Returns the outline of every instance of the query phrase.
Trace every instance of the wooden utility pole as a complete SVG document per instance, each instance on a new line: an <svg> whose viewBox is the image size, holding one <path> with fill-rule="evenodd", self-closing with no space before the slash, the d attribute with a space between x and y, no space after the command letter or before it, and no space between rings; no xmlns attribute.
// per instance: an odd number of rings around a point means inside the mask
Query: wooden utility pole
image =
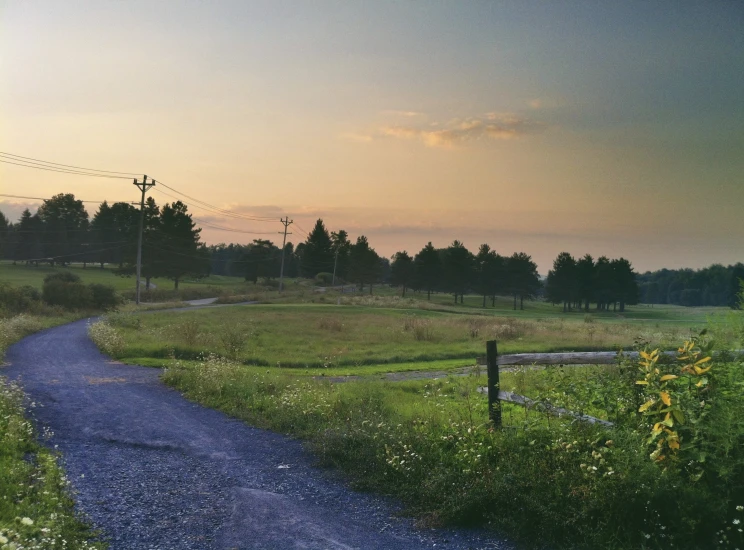
<svg viewBox="0 0 744 550"><path fill-rule="evenodd" d="M136 304L140 305L141 272L142 254L142 247L144 224L144 208L146 191L155 185L155 179L150 183L147 182L148 176L144 174L142 182L139 182L135 179L133 183L141 191L140 212L137 255L136 268Z"/></svg>
<svg viewBox="0 0 744 550"><path fill-rule="evenodd" d="M336 277L337 263L339 251L339 247L337 246L335 251L334 260L334 265L332 281L332 287L335 287Z"/></svg>
<svg viewBox="0 0 744 550"><path fill-rule="evenodd" d="M283 237L283 241L281 259L280 275L279 290L280 294L283 290L283 274L285 255L286 242L286 238L288 234L293 234L287 232L288 226L292 224L294 220L290 220L286 217L280 220L284 226Z"/></svg>

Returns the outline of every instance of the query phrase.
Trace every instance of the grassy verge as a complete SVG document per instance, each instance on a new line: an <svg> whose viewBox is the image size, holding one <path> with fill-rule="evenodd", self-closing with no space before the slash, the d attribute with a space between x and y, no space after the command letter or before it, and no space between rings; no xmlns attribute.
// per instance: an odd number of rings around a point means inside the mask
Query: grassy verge
<svg viewBox="0 0 744 550"><path fill-rule="evenodd" d="M94 537L89 528L76 517L73 508L74 504L67 491L67 482L57 460L55 453L38 442L38 437L24 407L26 403L25 396L19 387L0 376L0 548L48 549L53 548L85 549L104 548L104 544L92 541ZM39 330L74 320L81 315L68 314L54 317L39 317L27 315L20 315L7 319L0 319L0 359L7 346L27 335Z"/></svg>
<svg viewBox="0 0 744 550"><path fill-rule="evenodd" d="M718 391L705 421L708 462L691 461L706 471L699 477L690 473L686 459L664 465L650 459L645 441L651 426L644 416L636 413L636 387L627 381L636 377L637 366L627 366L624 372L597 368L584 370L585 381L596 393L592 408L620 422L611 430L555 418L509 406L504 409L505 428L494 431L487 422L486 398L476 390L485 383L482 376L396 383L371 381L336 384L295 376L286 370L250 368L212 355L201 362L174 361L164 376L165 381L192 399L257 425L306 439L323 464L342 469L356 488L397 496L423 525L486 525L532 547L575 548L736 548L743 541L739 528L744 517L744 404L730 393L737 387L742 365L718 365ZM565 399L590 398L576 390L576 385L549 372L529 374L549 378L528 388L545 396L563 394ZM517 372L505 377L505 384L520 385Z"/></svg>

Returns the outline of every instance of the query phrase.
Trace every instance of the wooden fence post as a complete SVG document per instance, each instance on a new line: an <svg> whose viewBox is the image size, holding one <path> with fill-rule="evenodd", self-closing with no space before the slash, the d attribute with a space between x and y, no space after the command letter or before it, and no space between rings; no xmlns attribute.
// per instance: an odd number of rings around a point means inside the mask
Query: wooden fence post
<svg viewBox="0 0 744 550"><path fill-rule="evenodd" d="M487 367L488 389L488 407L489 419L497 429L502 427L502 416L501 403L499 399L499 393L500 387L497 346L497 342L493 340L487 342Z"/></svg>

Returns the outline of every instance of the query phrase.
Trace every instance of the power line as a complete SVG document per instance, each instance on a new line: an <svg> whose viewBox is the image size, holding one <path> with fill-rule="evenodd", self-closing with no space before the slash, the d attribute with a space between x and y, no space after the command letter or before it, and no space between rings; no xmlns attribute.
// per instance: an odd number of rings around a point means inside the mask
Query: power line
<svg viewBox="0 0 744 550"><path fill-rule="evenodd" d="M46 167L29 164L13 162L6 160L0 159L0 162L8 164L48 171L86 176L107 178L114 179L132 179L127 176L119 176L94 173L64 169L60 168Z"/></svg>
<svg viewBox="0 0 744 550"><path fill-rule="evenodd" d="M38 197L22 196L6 194L0 194L0 197L14 198L32 200L47 201L52 199ZM104 202L110 202L106 199L101 201L91 200L84 200L74 199L77 201L85 203L94 203L101 204ZM115 204L116 202L120 202L130 204L136 204L136 201L115 201L110 204Z"/></svg>
<svg viewBox="0 0 744 550"><path fill-rule="evenodd" d="M89 172L100 172L132 176L139 175L138 173L115 171L95 169L52 162L34 158L22 156L0 151L0 155L28 161L34 161L35 163L39 163L77 169Z"/></svg>
<svg viewBox="0 0 744 550"><path fill-rule="evenodd" d="M223 209L201 200L197 199L163 183L162 181L158 180L158 183L164 187L203 206L203 209L209 209L227 216L255 221L276 221L276 218L272 217L264 217L243 215L227 210Z"/></svg>
<svg viewBox="0 0 744 550"><path fill-rule="evenodd" d="M162 194L184 203L185 204L190 207L196 209L212 214L218 214L228 218L243 220L264 222L269 221L276 221L274 218L262 220L246 217L226 211L217 210L194 204L185 202L177 196L158 189L155 190Z"/></svg>

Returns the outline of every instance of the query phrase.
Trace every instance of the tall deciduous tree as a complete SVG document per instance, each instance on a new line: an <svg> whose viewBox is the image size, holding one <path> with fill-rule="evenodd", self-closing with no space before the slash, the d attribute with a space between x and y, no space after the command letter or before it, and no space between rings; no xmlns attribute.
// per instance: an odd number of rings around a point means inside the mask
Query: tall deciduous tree
<svg viewBox="0 0 744 550"><path fill-rule="evenodd" d="M87 245L88 238L87 231L89 226L88 215L81 200L76 200L73 194L60 193L50 199L44 200L37 213L43 224L44 230L44 253L52 265L58 262L65 264L75 258L86 260L83 245Z"/></svg>

